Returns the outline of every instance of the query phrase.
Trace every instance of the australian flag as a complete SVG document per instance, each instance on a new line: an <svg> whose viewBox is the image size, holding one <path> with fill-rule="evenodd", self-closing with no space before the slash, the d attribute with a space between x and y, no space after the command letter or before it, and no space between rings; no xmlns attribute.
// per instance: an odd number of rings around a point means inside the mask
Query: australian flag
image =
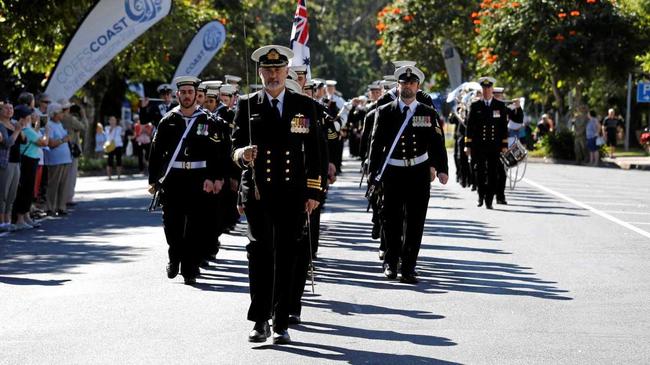
<svg viewBox="0 0 650 365"><path fill-rule="evenodd" d="M311 80L310 61L310 51L307 45L309 38L309 32L308 15L306 5L306 0L297 0L298 5L295 13L290 41L290 46L294 53L294 57L289 61L289 65L294 66L307 65L307 78Z"/></svg>

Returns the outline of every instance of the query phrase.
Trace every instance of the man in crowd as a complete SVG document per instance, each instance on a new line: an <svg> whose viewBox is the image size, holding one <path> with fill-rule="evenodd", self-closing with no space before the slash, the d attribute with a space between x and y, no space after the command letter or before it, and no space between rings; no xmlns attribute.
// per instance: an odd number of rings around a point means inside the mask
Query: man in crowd
<svg viewBox="0 0 650 365"><path fill-rule="evenodd" d="M508 113L505 103L493 97L493 86L497 81L491 77L481 77L478 81L482 88L482 99L478 100L471 104L467 124L467 132L465 140L465 153L471 158L473 170L476 174L476 182L478 186L478 206L481 207L485 203L487 209L493 209L493 199L498 189L498 173L500 153L506 151L508 146L507 131L507 123Z"/></svg>
<svg viewBox="0 0 650 365"><path fill-rule="evenodd" d="M213 223L209 219L214 217L211 210L214 206L213 195L221 192L228 167L229 146L228 141L229 136L221 129L215 120L196 104L196 90L201 80L185 75L174 80L178 90L176 94L180 104L161 120L152 142L149 169L149 193L158 192L163 209L163 223L168 246L169 262L167 266L167 274L169 278L175 278L180 269L186 284L194 284L199 273L199 266L209 246L214 243Z"/></svg>
<svg viewBox="0 0 650 365"><path fill-rule="evenodd" d="M384 260L384 273L387 278L394 280L397 276L398 264L401 260L401 282L414 284L418 282L415 269L423 233L430 194L430 184L437 176L442 184L446 184L448 179L447 153L445 147L443 131L438 122L440 118L434 108L418 102L416 96L420 83L424 78L424 74L414 66L402 66L395 71L395 76L399 82L398 90L399 98L378 110L370 151L369 184L383 191L384 208L381 216L386 245L386 252Z"/></svg>
<svg viewBox="0 0 650 365"><path fill-rule="evenodd" d="M157 89L157 90L162 101L157 103L150 103L149 99L145 97L141 102L139 114L143 123L152 123L157 128L158 123L162 118L168 112L178 105L178 103L174 102L172 98L172 87L168 84L161 84Z"/></svg>
<svg viewBox="0 0 650 365"><path fill-rule="evenodd" d="M318 207L322 192L321 163L319 144L320 133L317 122L314 104L309 98L286 89L285 83L288 73L288 60L293 57L293 52L284 46L268 45L254 51L251 58L257 62L264 89L240 100L235 121L238 128L234 133L233 144L233 160L246 170L242 177L241 200L248 220L250 244L247 244L251 301L247 318L256 324L249 335L249 342L264 342L271 335L268 320L273 319L273 342L278 344L289 343L288 325L293 266L299 249L297 245L308 214Z"/></svg>

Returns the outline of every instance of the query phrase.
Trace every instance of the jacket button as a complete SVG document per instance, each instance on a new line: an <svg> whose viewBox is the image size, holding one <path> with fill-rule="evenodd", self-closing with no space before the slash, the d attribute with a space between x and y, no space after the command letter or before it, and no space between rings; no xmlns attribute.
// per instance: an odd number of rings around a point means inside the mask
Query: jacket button
<svg viewBox="0 0 650 365"><path fill-rule="evenodd" d="M271 169L266 169L266 172L269 173L271 172Z"/></svg>
<svg viewBox="0 0 650 365"><path fill-rule="evenodd" d="M290 160L286 160L286 163L289 164L290 164Z"/></svg>
<svg viewBox="0 0 650 365"><path fill-rule="evenodd" d="M285 154L286 155L288 156L290 153L289 151L286 151Z"/></svg>
<svg viewBox="0 0 650 365"><path fill-rule="evenodd" d="M288 173L290 172L290 169L286 169L285 172Z"/></svg>
<svg viewBox="0 0 650 365"><path fill-rule="evenodd" d="M271 153L270 149L269 151L268 149L266 152L267 155L270 155Z"/></svg>
<svg viewBox="0 0 650 365"><path fill-rule="evenodd" d="M267 178L266 181L269 182L271 181L271 178Z"/></svg>
<svg viewBox="0 0 650 365"><path fill-rule="evenodd" d="M289 181L290 179L291 178L287 177L286 176L285 181Z"/></svg>
<svg viewBox="0 0 650 365"><path fill-rule="evenodd" d="M270 161L272 160L268 159L267 158L266 163L270 164L272 162Z"/></svg>

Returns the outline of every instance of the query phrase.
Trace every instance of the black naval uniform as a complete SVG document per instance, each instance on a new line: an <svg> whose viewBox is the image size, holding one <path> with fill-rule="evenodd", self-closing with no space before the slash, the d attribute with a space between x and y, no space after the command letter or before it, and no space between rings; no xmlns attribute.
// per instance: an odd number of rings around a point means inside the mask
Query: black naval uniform
<svg viewBox="0 0 650 365"><path fill-rule="evenodd" d="M391 159L382 177L382 183L384 194L384 208L382 214L383 234L387 247L384 264L395 272L400 258L402 275L413 275L420 247L429 199L431 182L430 167L434 167L437 173L448 173L447 155L444 140L444 135L439 124L439 116L433 107L418 103L415 112L400 137L392 156L387 155L407 114L400 107L399 98L379 109L371 144L370 159L370 178L373 182L387 158Z"/></svg>
<svg viewBox="0 0 650 365"><path fill-rule="evenodd" d="M252 144L258 146L258 155L253 168L247 169L242 176L241 189L241 199L248 221L248 234L250 242L247 246L251 302L248 313L248 319L257 323L265 322L272 317L274 332L287 331L293 267L299 250L298 244L306 219L305 204L308 199L318 200L321 195L321 159L319 147L320 132L316 120L316 114L313 101L307 97L285 89L282 115L280 116L263 90L240 99L235 122L238 128L234 133L233 146L235 150L249 145L249 133L252 134ZM250 132L248 112L250 106ZM244 166L244 162L239 159L238 164ZM253 169L256 175L253 181Z"/></svg>
<svg viewBox="0 0 650 365"><path fill-rule="evenodd" d="M465 144L465 137L467 129L466 125L456 113L451 113L448 119L448 123L456 125L454 136L455 141L454 146L454 157L456 168L456 178L458 183L464 188L473 184L472 176L468 158L464 152Z"/></svg>
<svg viewBox="0 0 650 365"><path fill-rule="evenodd" d="M327 177L330 160L330 154L328 148L328 140L338 140L339 136L335 129L332 118L330 118L323 105L314 100L314 104L317 111L317 119L321 133L320 145L321 159L321 173L323 177L321 182L322 192L319 206L314 210L310 216L310 225L304 227L299 245L300 245L295 267L294 266L293 281L289 306L289 311L290 315L297 317L298 321L301 314L302 304L301 299L304 292L308 277L309 271L309 263L316 258L316 254L319 246L320 228L320 217L326 198L329 185Z"/></svg>
<svg viewBox="0 0 650 365"><path fill-rule="evenodd" d="M357 107L353 107L348 115L346 124L348 132L349 147L350 155L354 157L359 156L360 150L360 144L362 124L365 118L366 112L366 108Z"/></svg>
<svg viewBox="0 0 650 365"><path fill-rule="evenodd" d="M143 124L150 123L157 128L159 123L163 117L170 111L178 106L178 102L172 101L168 106L162 102L151 102L144 108L141 107L139 110L139 115Z"/></svg>
<svg viewBox="0 0 650 365"><path fill-rule="evenodd" d="M192 117L183 117L178 106L163 117L160 121L152 142L149 169L149 184L156 184L165 173L174 152L191 119L196 119L186 138L173 166L162 185L161 202L163 209L163 224L168 246L169 261L181 265L181 273L186 279L196 277L199 265L212 241L211 231L215 194L203 192L203 184L206 179L213 181L224 178L228 168L229 156L228 140L214 118L209 115L201 108L197 107Z"/></svg>
<svg viewBox="0 0 650 365"><path fill-rule="evenodd" d="M486 207L491 209L493 199L498 187L498 170L500 166L499 158L501 151L507 147L507 108L503 102L493 98L488 106L485 100L478 100L471 104L470 110L467 122L467 134L465 139L466 147L471 148L471 161L478 187L479 201L479 207L485 200Z"/></svg>

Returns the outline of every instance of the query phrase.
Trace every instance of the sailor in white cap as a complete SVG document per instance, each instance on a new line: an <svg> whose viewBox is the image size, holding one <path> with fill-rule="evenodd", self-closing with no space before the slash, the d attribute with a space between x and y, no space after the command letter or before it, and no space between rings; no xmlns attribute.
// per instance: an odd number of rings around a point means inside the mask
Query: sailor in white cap
<svg viewBox="0 0 650 365"><path fill-rule="evenodd" d="M493 87L497 80L491 77L481 77L478 81L482 88L482 99L476 101L471 104L467 122L467 131L465 139L465 153L471 157L472 168L475 174L476 182L478 186L478 206L485 204L487 209L493 209L492 205L494 196L499 188L497 184L500 152L506 152L508 145L508 137L507 126L508 111L505 103L493 97Z"/></svg>
<svg viewBox="0 0 650 365"><path fill-rule="evenodd" d="M165 114L178 105L178 103L174 102L172 96L172 85L164 83L158 86L157 91L161 99L154 102L150 101L147 97L141 100L139 112L142 122L146 124L150 123L156 128L160 120Z"/></svg>
<svg viewBox="0 0 650 365"><path fill-rule="evenodd" d="M205 110L196 104L196 90L200 82L198 78L191 76L181 76L173 80L177 88L176 94L180 104L169 112L161 119L152 141L149 168L149 192L157 195L162 203L164 230L169 248L168 253L167 276L173 279L180 271L186 284L193 285L199 272L199 266L214 243L214 221L217 206L213 195L220 193L229 165L229 152L228 135ZM152 203L152 209L156 206L155 199Z"/></svg>
<svg viewBox="0 0 650 365"><path fill-rule="evenodd" d="M287 65L294 53L286 47L269 44L254 51L251 58L259 65L259 72L264 89L239 100L235 122L238 128L233 135L233 160L245 170L241 178L240 199L248 220L250 242L247 248L249 263L249 276L251 296L248 319L256 323L249 335L249 342L264 342L271 336L268 320L273 318L273 343L285 344L291 341L288 331L289 319L289 300L291 293L292 274L296 257L301 250L297 241L308 214L318 207L322 192L322 173L320 147L320 133L313 101L306 96L287 89L285 83L288 73Z"/></svg>
<svg viewBox="0 0 650 365"><path fill-rule="evenodd" d="M345 101L341 96L339 96L336 89L337 81L333 80L326 80L325 83L326 85L327 99L336 103L336 107L340 110L344 107Z"/></svg>
<svg viewBox="0 0 650 365"><path fill-rule="evenodd" d="M448 179L447 154L444 141L444 134L438 122L438 114L433 108L417 101L416 96L420 83L424 78L424 74L415 66L403 66L394 71L399 83L398 90L399 98L378 110L374 133L372 137L369 161L369 181L371 196L376 199L376 187L381 184L383 192L383 233L385 237L386 249L384 260L384 275L390 279L396 279L398 264L401 260L401 282L414 284L418 282L415 269L423 232L430 195L431 182L437 177L442 184L446 184Z"/></svg>
<svg viewBox="0 0 650 365"><path fill-rule="evenodd" d="M225 84L229 84L237 87L238 89L239 85L240 80L241 82L241 77L232 75L225 75L224 78L224 82Z"/></svg>
<svg viewBox="0 0 650 365"><path fill-rule="evenodd" d="M307 65L298 65L296 66L290 66L289 69L293 71L297 74L297 78L294 80L302 87L300 88L304 87L307 80L307 75L308 71L307 69Z"/></svg>
<svg viewBox="0 0 650 365"><path fill-rule="evenodd" d="M508 146L511 146L519 137L519 133L523 125L524 114L519 97L511 101L504 100L505 96L505 88L501 87L493 87L493 94L495 99L502 101L506 104L508 116ZM507 201L505 197L505 191L507 179L506 170L501 161L499 158L500 167L497 169L498 177L496 195L496 204L507 205Z"/></svg>

